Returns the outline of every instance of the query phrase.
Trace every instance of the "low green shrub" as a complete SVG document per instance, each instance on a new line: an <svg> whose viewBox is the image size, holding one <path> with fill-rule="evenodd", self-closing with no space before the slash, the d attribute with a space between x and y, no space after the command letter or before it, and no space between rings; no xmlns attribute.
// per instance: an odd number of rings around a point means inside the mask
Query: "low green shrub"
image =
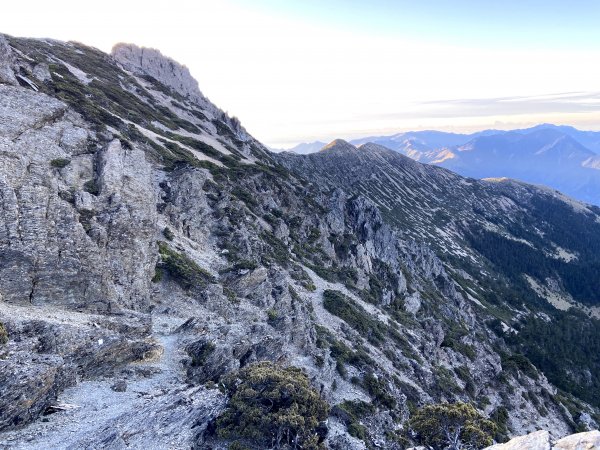
<svg viewBox="0 0 600 450"><path fill-rule="evenodd" d="M347 323L364 337L374 344L381 344L385 341L386 326L376 320L371 318L365 310L359 305L339 291L331 290L325 290L323 294L323 305L326 310L332 314L337 316Z"/></svg>
<svg viewBox="0 0 600 450"><path fill-rule="evenodd" d="M7 330L5 326L1 321L0 323L0 345L5 345L8 341L9 338Z"/></svg>
<svg viewBox="0 0 600 450"><path fill-rule="evenodd" d="M214 278L210 273L198 266L195 262L185 255L177 252L169 247L166 242L159 241L158 246L161 259L159 264L159 268L163 269L169 273L184 289L189 289L195 287L203 287L210 283L214 283Z"/></svg>
<svg viewBox="0 0 600 450"><path fill-rule="evenodd" d="M55 168L63 168L70 164L71 160L70 159L62 158L58 158L50 161L50 165Z"/></svg>
<svg viewBox="0 0 600 450"><path fill-rule="evenodd" d="M501 364L504 371L512 372L516 372L520 371L529 377L534 379L538 379L539 375L535 367L527 357L523 355L518 353L512 354L505 353L501 353Z"/></svg>
<svg viewBox="0 0 600 450"><path fill-rule="evenodd" d="M345 401L335 407L342 412L337 414L342 416L342 419L346 425L348 433L355 438L366 441L367 437L366 427L360 423L360 420L366 416L375 412L374 406L370 403L363 402L358 400L352 401Z"/></svg>
<svg viewBox="0 0 600 450"><path fill-rule="evenodd" d="M228 375L223 381L226 392L230 398L227 408L216 422L216 431L220 437L237 441L243 444L247 443L256 448L298 448L314 450L325 448L323 441L325 434L322 424L328 416L329 406L310 385L308 378L301 369L294 367L283 368L270 362L262 362L245 367L236 373Z"/></svg>
<svg viewBox="0 0 600 450"><path fill-rule="evenodd" d="M483 448L492 444L494 435L497 429L496 425L491 421L484 418L472 405L464 403L457 403L453 404L443 403L444 404L427 405L415 412L409 422L409 428L412 432L413 439L416 443L433 449L452 448Z"/></svg>
<svg viewBox="0 0 600 450"><path fill-rule="evenodd" d="M278 320L279 316L278 312L275 310L271 308L267 310L267 315L269 323L270 322L274 322Z"/></svg>
<svg viewBox="0 0 600 450"><path fill-rule="evenodd" d="M367 373L362 380L362 385L372 397L375 403L383 407L391 410L395 408L396 404L395 400L388 392L387 382L371 373Z"/></svg>
<svg viewBox="0 0 600 450"><path fill-rule="evenodd" d="M100 188L96 181L92 179L84 183L83 188L85 191L93 195L97 196L100 192Z"/></svg>

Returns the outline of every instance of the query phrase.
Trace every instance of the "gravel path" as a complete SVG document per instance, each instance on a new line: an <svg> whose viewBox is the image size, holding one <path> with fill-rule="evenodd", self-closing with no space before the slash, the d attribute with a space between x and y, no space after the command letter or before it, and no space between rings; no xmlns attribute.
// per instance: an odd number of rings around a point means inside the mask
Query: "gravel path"
<svg viewBox="0 0 600 450"><path fill-rule="evenodd" d="M110 379L100 379L84 381L62 393L57 403L76 405L73 409L48 415L22 429L0 434L0 449L34 449L45 450L52 449L109 448L114 449L129 448L162 449L189 448L189 441L192 437L192 424L202 415L208 417L217 414L221 405L218 391L207 390L203 387L191 388L185 383L185 371L180 361L185 355L178 343L178 336L168 331L174 329L173 323L159 322L162 333L156 330L155 337L165 350L159 360L131 364L124 369L121 376ZM111 387L117 380L125 380L127 387L126 392L116 392Z"/></svg>

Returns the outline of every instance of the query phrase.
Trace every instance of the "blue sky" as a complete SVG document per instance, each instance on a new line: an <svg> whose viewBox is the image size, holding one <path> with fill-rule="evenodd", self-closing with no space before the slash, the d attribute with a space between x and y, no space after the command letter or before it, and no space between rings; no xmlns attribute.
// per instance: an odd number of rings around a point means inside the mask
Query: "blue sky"
<svg viewBox="0 0 600 450"><path fill-rule="evenodd" d="M500 46L515 45L534 48L554 46L566 47L575 46L579 48L600 46L600 2L596 0L545 0L506 0L502 1L478 0L399 0L395 1L385 0L362 1L356 0L289 0L285 1L269 0L238 0L239 4L261 10L265 13L284 15L322 23L340 28L365 29L374 34L403 36L432 41L450 41L457 44Z"/></svg>
<svg viewBox="0 0 600 450"><path fill-rule="evenodd" d="M23 36L75 40L109 51L116 42L129 42L155 48L187 65L199 82L200 90L219 107L240 118L247 130L263 142L274 147L288 147L303 141L349 138L423 129L469 132L487 128L512 129L547 122L572 125L582 129L600 129L600 0L590 1L523 0L485 1L400 0L396 1L317 0L168 0L106 0L91 7L75 0L6 2L0 16L0 32Z"/></svg>

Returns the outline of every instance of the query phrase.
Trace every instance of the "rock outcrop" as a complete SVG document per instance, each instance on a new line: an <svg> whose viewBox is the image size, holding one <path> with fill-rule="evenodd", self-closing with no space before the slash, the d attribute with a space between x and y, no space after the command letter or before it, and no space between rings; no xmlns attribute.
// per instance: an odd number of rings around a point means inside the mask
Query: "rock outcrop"
<svg viewBox="0 0 600 450"><path fill-rule="evenodd" d="M486 448L485 450L578 450L595 450L600 449L600 432L597 430L570 435L553 442L549 432L541 430L524 436L520 436L512 439L506 443L494 445Z"/></svg>
<svg viewBox="0 0 600 450"><path fill-rule="evenodd" d="M0 35L0 83L12 85L16 85L18 84L15 76L13 67L14 58L12 49L8 43L7 39L3 36Z"/></svg>
<svg viewBox="0 0 600 450"><path fill-rule="evenodd" d="M3 99L0 109L0 148L3 154L0 164L0 211L0 242L4 250L0 268L0 291L4 302L22 305L61 304L98 311L106 311L123 306L135 309L148 308L149 286L156 259L154 234L156 226L155 197L149 166L140 150L122 148L118 140L113 140L97 152L95 146L98 138L79 117L67 109L67 105L46 95L21 88L0 85L0 94Z"/></svg>
<svg viewBox="0 0 600 450"><path fill-rule="evenodd" d="M204 97L199 90L198 83L191 75L187 67L161 54L159 50L141 47L131 44L120 43L115 45L112 50L112 55L126 70L144 75L150 76L181 95L190 98L196 102L203 101Z"/></svg>
<svg viewBox="0 0 600 450"><path fill-rule="evenodd" d="M530 238L525 212L538 202L549 209L553 195L519 184L498 186L461 178L446 171L394 160L381 148L359 149L338 141L319 156L297 161L271 155L235 121L204 99L188 70L155 51L120 44L111 56L80 44L3 37L0 41L0 316L9 340L0 346L0 439L12 448L224 447L229 444L215 431L215 420L227 405L227 397L216 388L224 375L261 360L302 367L321 396L333 407L327 444L331 448L398 448L413 407L432 402L470 401L512 436L543 427L565 436L577 423L574 408L591 420L598 411L573 395L561 397L545 375L512 347L503 331L519 326L523 318L549 318L549 307L485 258L482 248L467 240L467 225ZM579 215L592 234L599 215L578 203L560 219ZM535 229L556 239L558 218L540 213ZM584 237L592 250L599 237ZM342 411L355 405L361 417Z"/></svg>

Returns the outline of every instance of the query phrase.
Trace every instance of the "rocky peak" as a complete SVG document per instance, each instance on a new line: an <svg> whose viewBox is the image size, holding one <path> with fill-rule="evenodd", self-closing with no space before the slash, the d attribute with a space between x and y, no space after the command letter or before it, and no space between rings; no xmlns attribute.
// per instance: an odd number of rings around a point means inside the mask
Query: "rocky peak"
<svg viewBox="0 0 600 450"><path fill-rule="evenodd" d="M357 150L357 148L343 139L336 139L331 142L321 149L321 152L329 151L346 152L353 152Z"/></svg>
<svg viewBox="0 0 600 450"><path fill-rule="evenodd" d="M189 97L197 102L206 100L199 89L197 80L193 78L187 67L164 55L158 50L125 43L119 43L114 46L111 53L114 59L122 65L127 70L137 74L149 75L157 80L185 97Z"/></svg>

